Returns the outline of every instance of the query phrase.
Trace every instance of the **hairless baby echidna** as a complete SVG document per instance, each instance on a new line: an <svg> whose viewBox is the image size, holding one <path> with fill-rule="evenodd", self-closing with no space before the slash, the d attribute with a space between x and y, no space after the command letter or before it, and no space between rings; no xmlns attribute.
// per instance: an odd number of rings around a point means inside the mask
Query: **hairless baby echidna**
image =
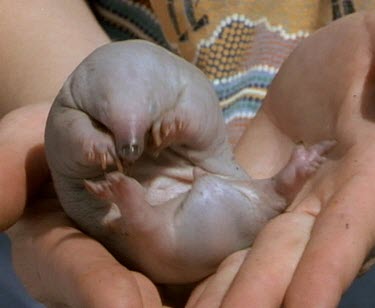
<svg viewBox="0 0 375 308"><path fill-rule="evenodd" d="M332 147L333 141L324 141L306 149L302 146L297 146L288 164L273 179L253 180L234 162L232 150L227 140L222 114L212 85L196 67L160 47L144 41L125 41L106 45L97 49L80 64L67 80L56 98L49 115L45 137L47 157L58 196L66 212L83 230L99 240L123 263L144 273L156 282L172 284L194 282L214 272L219 263L228 255L251 244L260 228L270 219L284 210L288 202L308 177L317 169L324 159L321 155Z"/></svg>

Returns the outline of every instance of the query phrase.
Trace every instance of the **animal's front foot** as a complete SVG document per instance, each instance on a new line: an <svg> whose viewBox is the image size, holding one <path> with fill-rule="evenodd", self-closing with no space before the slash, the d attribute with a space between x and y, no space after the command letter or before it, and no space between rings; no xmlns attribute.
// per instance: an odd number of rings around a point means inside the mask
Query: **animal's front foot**
<svg viewBox="0 0 375 308"><path fill-rule="evenodd" d="M89 164L96 165L100 166L104 172L110 166L116 165L119 170L123 172L123 166L116 153L113 143L104 141L102 142L95 142L90 140L84 143L83 148L83 152L86 160Z"/></svg>
<svg viewBox="0 0 375 308"><path fill-rule="evenodd" d="M155 121L151 129L152 140L150 145L153 152L157 155L165 148L171 145L174 141L178 140L182 131L184 127L184 122L182 116L178 114L175 110L171 110L162 115L160 118Z"/></svg>

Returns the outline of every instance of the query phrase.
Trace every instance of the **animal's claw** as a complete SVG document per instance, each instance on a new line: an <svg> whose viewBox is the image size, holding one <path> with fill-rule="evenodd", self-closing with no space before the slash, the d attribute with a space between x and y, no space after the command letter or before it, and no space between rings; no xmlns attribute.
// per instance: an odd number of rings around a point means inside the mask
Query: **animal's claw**
<svg viewBox="0 0 375 308"><path fill-rule="evenodd" d="M104 172L107 168L107 153L102 153L100 154L101 166L101 167Z"/></svg>
<svg viewBox="0 0 375 308"><path fill-rule="evenodd" d="M120 159L117 155L113 144L97 142L96 143L92 142L89 142L83 146L84 151L86 160L90 165L92 164L97 165L102 169L100 170L106 171L109 166L116 166L119 171L123 173L124 169L123 164Z"/></svg>
<svg viewBox="0 0 375 308"><path fill-rule="evenodd" d="M181 118L175 110L171 110L165 114L154 123L152 127L152 132L153 142L152 146L153 148L154 156L157 157L162 150L167 147L174 143L180 136L180 134L184 127L184 124Z"/></svg>

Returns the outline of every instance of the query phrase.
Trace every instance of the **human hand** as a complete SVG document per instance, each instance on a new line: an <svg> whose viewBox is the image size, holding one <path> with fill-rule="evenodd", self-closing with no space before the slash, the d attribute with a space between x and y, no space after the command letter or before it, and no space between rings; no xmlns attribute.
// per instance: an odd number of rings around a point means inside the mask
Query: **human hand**
<svg viewBox="0 0 375 308"><path fill-rule="evenodd" d="M52 304L60 303L73 304L79 303L91 305L99 297L107 299L103 306L110 307L118 304L128 291L137 291L128 297L136 305L145 292L138 290L138 285L148 287L147 279L131 274L115 263L99 244L87 238L76 230L57 207L56 202L48 198L37 199L38 193L48 178L49 174L43 151L44 135L44 124L50 105L25 107L11 112L0 120L0 145L1 165L0 180L1 186L0 229L4 230L14 223L22 215L27 199L30 206L21 220L7 232L11 237L16 270L22 280L26 282L31 293ZM1 12L2 24L0 35L3 44L0 49L0 54L5 63L0 75L2 81L0 115L17 107L40 101L50 102L69 73L86 55L99 46L110 41L98 24L85 1L49 1L41 0L33 3L26 1L4 1ZM81 261L89 259L88 265L99 264L113 272L114 279L105 275L105 271L87 271L87 267L75 267L69 263L69 255L81 257ZM115 298L101 297L113 284L110 294L115 296L115 292L121 293L118 303ZM61 48L61 41L71 48ZM22 48L20 48L19 37L22 37ZM41 277L49 278L42 284ZM17 11L17 19L12 18ZM71 236L68 240L58 240ZM151 285L150 297L153 298ZM157 295L154 303L158 303ZM54 254L57 250L61 255ZM34 201L30 202L32 196Z"/></svg>
<svg viewBox="0 0 375 308"><path fill-rule="evenodd" d="M139 273L128 270L119 263L115 259L100 243L79 231L61 209L56 198L50 194L51 190L46 186L43 194L28 206L20 221L7 231L12 240L12 248L13 260L16 271L28 291L33 297L49 307L161 307L161 301L156 288L149 279Z"/></svg>
<svg viewBox="0 0 375 308"><path fill-rule="evenodd" d="M299 307L303 305L310 307L336 307L342 295L359 272L363 263L373 247L374 243L373 235L374 227L372 223L374 216L372 186L375 179L367 167L350 166L350 161L362 161L375 153L375 148L370 148L363 156L347 154L337 163L329 162L320 175L305 191L305 195L283 214L270 221L260 233L249 251L241 251L227 258L216 273L199 286L191 298L188 307L241 307L245 304L252 307L279 307L283 304L287 307Z"/></svg>
<svg viewBox="0 0 375 308"><path fill-rule="evenodd" d="M9 226L21 216L27 198L29 204L20 220L7 231L12 240L13 257L16 270L29 291L34 297L51 306L55 306L63 304L75 307L109 307L122 307L126 304L132 307L145 306L160 306L160 299L154 285L141 274L129 271L117 262L99 243L78 231L62 211L53 193L52 185L48 181L48 170L43 151L43 140L45 120L50 106L49 104L32 105L15 110L3 118L0 123L0 145L4 172L0 174L2 185L1 225L4 229Z"/></svg>
<svg viewBox="0 0 375 308"><path fill-rule="evenodd" d="M27 198L31 197L48 176L48 168L45 160L43 147L44 131L45 123L50 105L48 104L36 104L14 110L3 117L0 121L0 146L1 164L0 183L2 188L0 192L0 230L4 230L12 225L22 214Z"/></svg>
<svg viewBox="0 0 375 308"><path fill-rule="evenodd" d="M375 243L374 207L375 199L373 194L375 177L373 160L375 148L370 142L375 138L373 96L374 81L373 54L375 27L374 14L354 14L330 25L313 35L302 43L285 63L269 90L263 109L252 123L237 149L238 159L254 177L264 178L276 173L286 160L295 142L302 141L308 144L324 139L337 139L337 145L316 175L310 179L287 211L273 220L261 231L249 252L241 254L235 261L231 262L206 281L195 294L194 304L206 303L226 307L240 307L244 305L256 307L278 307L283 304L287 307L336 307L342 295L356 276ZM314 50L319 46L319 54Z"/></svg>
<svg viewBox="0 0 375 308"><path fill-rule="evenodd" d="M4 230L15 222L22 212L25 205L26 198L34 192L48 175L48 170L44 156L43 150L45 122L49 108L37 104L42 102L51 103L61 85L73 68L91 51L109 40L97 23L85 0L73 1L53 1L39 0L35 2L21 1L17 2L5 0L2 4L0 15L2 26L0 30L0 36L2 43L0 47L0 55L4 64L0 73L1 84L0 93L1 100L0 107L0 154L1 158L0 169L1 198L0 211L0 230ZM61 47L61 41L70 46L68 50ZM21 47L20 42L21 36L23 42ZM14 19L14 13L19 17ZM49 25L47 30L45 24Z"/></svg>

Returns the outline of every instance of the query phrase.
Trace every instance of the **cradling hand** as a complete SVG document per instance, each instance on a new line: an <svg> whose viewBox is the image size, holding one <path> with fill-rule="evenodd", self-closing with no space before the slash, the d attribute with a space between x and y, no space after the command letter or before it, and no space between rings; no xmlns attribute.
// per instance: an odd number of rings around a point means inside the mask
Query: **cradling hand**
<svg viewBox="0 0 375 308"><path fill-rule="evenodd" d="M258 236L251 250L230 256L216 274L207 280L195 293L190 303L197 305L210 303L214 306L233 307L279 307L282 303L287 307L336 307L342 295L357 275L375 244L375 208L374 185L375 181L374 144L375 137L374 78L374 57L372 51L374 47L375 19L374 14L354 14L340 20L317 32L303 42L286 61L271 86L262 110L252 122L237 148L237 157L246 170L255 177L263 178L275 174L285 162L295 143L302 142L309 144L325 139L335 139L337 143L318 172L309 180L286 212L269 222Z"/></svg>

